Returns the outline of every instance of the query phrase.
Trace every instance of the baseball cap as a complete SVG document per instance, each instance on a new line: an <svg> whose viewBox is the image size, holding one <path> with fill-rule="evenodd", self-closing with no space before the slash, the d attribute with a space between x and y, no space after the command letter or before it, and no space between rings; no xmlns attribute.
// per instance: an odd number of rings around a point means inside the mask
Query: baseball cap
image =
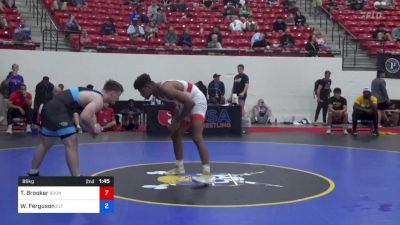
<svg viewBox="0 0 400 225"><path fill-rule="evenodd" d="M371 92L370 88L369 87L365 87L364 89L363 87L363 92Z"/></svg>
<svg viewBox="0 0 400 225"><path fill-rule="evenodd" d="M213 78L220 77L222 75L217 74L216 72L213 76Z"/></svg>

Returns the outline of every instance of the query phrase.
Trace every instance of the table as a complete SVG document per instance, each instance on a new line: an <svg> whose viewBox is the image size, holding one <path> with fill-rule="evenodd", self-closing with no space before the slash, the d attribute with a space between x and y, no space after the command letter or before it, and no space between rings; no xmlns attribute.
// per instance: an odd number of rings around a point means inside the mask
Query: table
<svg viewBox="0 0 400 225"><path fill-rule="evenodd" d="M241 119L241 107L236 105L234 106L209 105L206 114L206 120L204 134L242 134ZM146 119L147 131L150 134L165 134L169 132L168 127L171 121L171 106L167 105L144 105L144 111L146 115Z"/></svg>

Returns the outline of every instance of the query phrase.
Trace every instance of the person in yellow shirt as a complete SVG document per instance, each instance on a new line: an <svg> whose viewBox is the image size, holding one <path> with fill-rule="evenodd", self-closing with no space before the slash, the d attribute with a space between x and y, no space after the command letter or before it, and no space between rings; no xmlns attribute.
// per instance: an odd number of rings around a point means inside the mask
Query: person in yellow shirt
<svg viewBox="0 0 400 225"><path fill-rule="evenodd" d="M368 87L363 89L363 95L360 96L356 98L353 108L352 120L353 122L353 135L358 135L357 130L357 121L360 120L369 120L373 122L373 130L372 134L375 136L379 136L378 129L378 116L377 107L378 101L376 97L372 96L370 88L369 89Z"/></svg>

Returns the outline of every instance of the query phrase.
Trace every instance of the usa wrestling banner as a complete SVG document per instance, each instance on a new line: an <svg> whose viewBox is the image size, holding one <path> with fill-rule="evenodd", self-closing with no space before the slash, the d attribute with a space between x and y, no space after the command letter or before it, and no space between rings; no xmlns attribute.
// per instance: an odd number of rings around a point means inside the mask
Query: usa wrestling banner
<svg viewBox="0 0 400 225"><path fill-rule="evenodd" d="M206 114L205 123L205 127L204 132L207 134L241 134L241 111L240 106L223 106L209 105ZM147 116L146 124L147 126L147 132L151 134L164 134L169 132L168 129L171 123L172 117L169 106L165 105L144 105L145 112Z"/></svg>

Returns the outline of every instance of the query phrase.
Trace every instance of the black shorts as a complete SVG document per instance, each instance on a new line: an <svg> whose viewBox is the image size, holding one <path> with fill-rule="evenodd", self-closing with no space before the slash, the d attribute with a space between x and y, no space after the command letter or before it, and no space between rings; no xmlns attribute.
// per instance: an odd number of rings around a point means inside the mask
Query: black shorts
<svg viewBox="0 0 400 225"><path fill-rule="evenodd" d="M378 110L387 110L389 108L389 104L386 102L381 102L383 103L378 103L378 104L377 106Z"/></svg>
<svg viewBox="0 0 400 225"><path fill-rule="evenodd" d="M73 121L73 110L68 107L62 102L56 99L53 99L46 104L43 109L43 126L41 130L41 134L45 136L65 138L75 134L77 130Z"/></svg>

